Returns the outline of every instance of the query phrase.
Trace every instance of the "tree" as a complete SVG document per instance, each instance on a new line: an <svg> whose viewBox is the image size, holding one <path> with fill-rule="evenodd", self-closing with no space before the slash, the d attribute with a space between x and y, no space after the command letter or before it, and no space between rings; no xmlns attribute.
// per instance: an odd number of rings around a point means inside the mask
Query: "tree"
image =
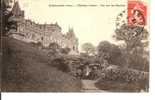
<svg viewBox="0 0 155 100"><path fill-rule="evenodd" d="M104 41L100 42L97 48L98 56L102 56L104 60L105 59L108 59L110 55L109 52L109 51L111 48L111 43L107 41Z"/></svg>
<svg viewBox="0 0 155 100"><path fill-rule="evenodd" d="M148 36L148 32L144 27L138 26L130 26L126 24L123 24L120 28L115 30L115 33L114 38L119 41L124 41L124 42L126 45L126 67L127 67L129 66L130 58L129 58L131 54L132 54L135 48L139 47L143 48L143 43L141 42L146 40L147 41Z"/></svg>
<svg viewBox="0 0 155 100"><path fill-rule="evenodd" d="M101 41L97 47L97 53L99 61L102 65L105 65L106 64L107 65L108 61L107 61L110 57L110 52L109 51L111 48L111 43L110 43L107 41L102 41L102 43ZM105 66L105 68L106 67L108 66Z"/></svg>
<svg viewBox="0 0 155 100"><path fill-rule="evenodd" d="M6 5L6 1L5 3L6 0L2 0L1 4L2 3L1 5L0 3L0 8L1 14L0 18L3 20L0 20L0 24L2 25L0 28L2 35L7 36L13 34L12 32L17 31L17 20L16 19L18 18L14 17L14 13L10 13L12 12L12 8L13 4L12 6L11 4L9 9L11 10L6 10L8 9ZM11 3L14 4L14 1Z"/></svg>
<svg viewBox="0 0 155 100"><path fill-rule="evenodd" d="M95 47L90 43L84 43L82 46L82 50L85 51L86 54L91 55L89 54L94 54L95 52Z"/></svg>
<svg viewBox="0 0 155 100"><path fill-rule="evenodd" d="M113 44L107 41L103 41L101 42L100 42L97 48L98 52L98 58L100 61L100 63L104 64L109 63L107 64L112 64L120 66L121 66L125 63L123 63L124 59L122 55L122 52L118 45Z"/></svg>
<svg viewBox="0 0 155 100"><path fill-rule="evenodd" d="M109 50L110 56L108 60L109 63L114 65L123 66L124 64L124 60L123 53L121 52L123 52L121 48L117 45L113 44L111 44L111 49Z"/></svg>

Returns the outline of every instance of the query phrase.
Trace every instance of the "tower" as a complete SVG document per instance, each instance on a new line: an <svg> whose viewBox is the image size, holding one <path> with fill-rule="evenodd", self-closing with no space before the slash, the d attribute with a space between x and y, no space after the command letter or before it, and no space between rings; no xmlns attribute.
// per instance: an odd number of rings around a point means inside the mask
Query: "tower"
<svg viewBox="0 0 155 100"><path fill-rule="evenodd" d="M24 11L22 10L21 9L18 2L19 1L15 2L12 12L15 17L18 18L24 18Z"/></svg>
<svg viewBox="0 0 155 100"><path fill-rule="evenodd" d="M75 36L74 29L73 28L69 28L69 29L66 35L68 39L74 38Z"/></svg>
<svg viewBox="0 0 155 100"><path fill-rule="evenodd" d="M78 52L78 40L75 35L74 30L73 28L69 28L68 33L67 31L66 38L67 38L69 42L68 43L69 48L71 48L71 52L74 54Z"/></svg>

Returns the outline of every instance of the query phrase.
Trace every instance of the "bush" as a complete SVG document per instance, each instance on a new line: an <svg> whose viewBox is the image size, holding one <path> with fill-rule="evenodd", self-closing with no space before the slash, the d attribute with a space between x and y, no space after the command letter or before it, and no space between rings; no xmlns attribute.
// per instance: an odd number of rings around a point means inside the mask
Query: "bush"
<svg viewBox="0 0 155 100"><path fill-rule="evenodd" d="M72 50L71 49L66 47L67 48L63 48L59 51L63 54L70 54L68 53Z"/></svg>
<svg viewBox="0 0 155 100"><path fill-rule="evenodd" d="M149 77L149 73L147 72L140 71L131 69L125 69L113 68L115 69L110 68L112 69L107 69L104 71L105 75L104 79L110 80L114 80L126 82L135 82L144 81L148 81Z"/></svg>
<svg viewBox="0 0 155 100"><path fill-rule="evenodd" d="M98 84L100 88L105 89L105 88L108 89L115 89L119 90L124 89L121 91L125 90L125 91L129 90L133 91L131 90L138 91L143 90L147 91L149 86L149 73L147 72L141 71L130 69L126 69L112 68L108 68L104 70L104 76L102 77L101 78L96 84ZM110 82L109 85L105 83Z"/></svg>
<svg viewBox="0 0 155 100"><path fill-rule="evenodd" d="M62 58L57 58L51 61L51 65L64 72L68 72L66 73L70 72L70 69L68 65L66 60L65 59L61 57Z"/></svg>
<svg viewBox="0 0 155 100"><path fill-rule="evenodd" d="M141 57L144 55L140 54L142 55L131 54L133 55L130 55L130 61L129 66L130 64L129 68L137 69L138 70L145 71L149 72L149 60L147 58Z"/></svg>

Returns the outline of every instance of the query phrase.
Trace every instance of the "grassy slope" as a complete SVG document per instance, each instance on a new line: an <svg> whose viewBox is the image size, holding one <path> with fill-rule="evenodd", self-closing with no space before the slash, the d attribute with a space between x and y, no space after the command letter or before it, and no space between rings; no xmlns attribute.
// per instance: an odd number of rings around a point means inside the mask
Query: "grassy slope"
<svg viewBox="0 0 155 100"><path fill-rule="evenodd" d="M81 82L68 74L60 71L55 68L47 63L49 59L49 58L45 56L44 52L40 51L26 43L14 39L8 38L3 38L3 58L2 77L2 91L22 91L31 92L39 91L46 92L50 91L57 92L61 92L68 91L66 92L75 91L80 91L81 87Z"/></svg>

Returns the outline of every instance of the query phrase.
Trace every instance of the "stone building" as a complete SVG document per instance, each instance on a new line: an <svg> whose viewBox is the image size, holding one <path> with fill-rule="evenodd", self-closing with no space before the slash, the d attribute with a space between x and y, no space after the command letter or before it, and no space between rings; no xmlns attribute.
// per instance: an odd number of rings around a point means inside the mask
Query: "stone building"
<svg viewBox="0 0 155 100"><path fill-rule="evenodd" d="M69 28L68 32L64 34L63 35L61 27L57 24L59 23L49 24L38 24L30 20L26 19L25 20L24 13L20 8L18 2L17 2L14 7L13 12L16 19L17 17L17 28L15 34L12 35L14 38L28 42L36 42L34 43L41 42L45 47L49 46L50 43L57 43L60 47L65 48L67 48L66 47L71 49L71 52L78 52L78 40L75 35L74 32L73 28Z"/></svg>

